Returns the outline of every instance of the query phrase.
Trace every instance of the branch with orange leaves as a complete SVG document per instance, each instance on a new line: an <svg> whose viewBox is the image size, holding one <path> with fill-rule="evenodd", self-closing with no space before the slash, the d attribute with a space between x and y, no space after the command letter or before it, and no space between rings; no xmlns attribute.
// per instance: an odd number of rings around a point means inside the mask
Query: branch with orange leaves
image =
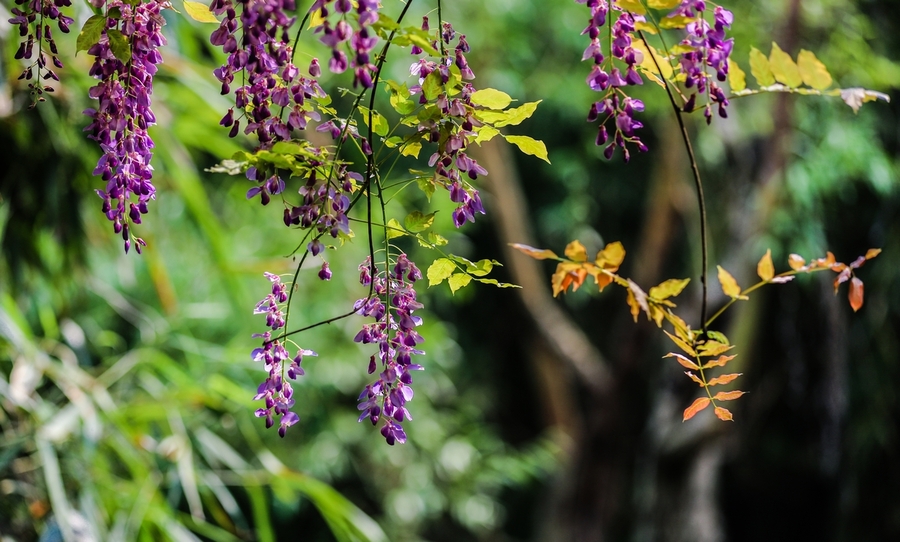
<svg viewBox="0 0 900 542"><path fill-rule="evenodd" d="M730 373L708 378L708 370L724 366L736 356L725 354L734 347L723 333L707 329L713 322L738 300L747 300L749 294L767 284L781 284L790 282L796 274L830 270L838 274L834 282L835 294L842 283L850 281L849 302L855 313L862 307L864 299L864 285L855 273L865 262L876 257L882 250L871 249L850 264L838 263L832 252L807 264L803 258L795 254L789 256L788 263L790 270L776 275L769 249L756 266L760 282L744 290L729 272L718 265L718 277L724 293L731 299L701 326L701 330L694 330L670 309L677 307L671 300L683 291L691 279L669 279L645 291L631 279L620 276L617 272L625 258L625 249L620 242L609 243L590 262L584 244L576 240L566 246L563 257L548 249L540 249L520 244L511 244L512 247L537 260L551 259L559 262L551 280L554 298L572 288L573 292L583 285L588 276L592 276L600 292L611 283L621 286L627 290L627 304L636 323L641 312L662 329L663 319L672 325L674 333L664 332L685 354L670 352L665 357L672 357L689 370L684 373L705 390L707 396L698 398L683 412L683 421L690 419L709 405L713 405L715 416L724 421L733 421L732 412L716 403L736 399L747 393L739 390L723 391L713 394L711 387L729 384L740 377L742 373Z"/></svg>

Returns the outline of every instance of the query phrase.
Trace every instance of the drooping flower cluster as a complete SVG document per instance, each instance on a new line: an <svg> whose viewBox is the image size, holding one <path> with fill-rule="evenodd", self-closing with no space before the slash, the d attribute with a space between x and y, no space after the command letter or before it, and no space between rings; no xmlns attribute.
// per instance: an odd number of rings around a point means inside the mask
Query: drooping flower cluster
<svg viewBox="0 0 900 542"><path fill-rule="evenodd" d="M372 263L369 257L359 267L361 284L372 287L373 295L359 300L354 305L357 314L375 319L375 323L365 324L353 340L357 343L377 345L377 353L370 357L367 373L373 374L380 368L378 379L365 387L359 397L360 422L368 418L374 426L382 422L381 432L388 444L405 443L406 435L401 423L412 418L405 404L413 398L411 370L423 370L422 366L412 362L411 356L425 354L416 347L424 340L414 329L422 323L421 318L412 313L424 306L416 300L415 282L422 278L421 271L402 253L388 276L380 275L372 276Z"/></svg>
<svg viewBox="0 0 900 542"><path fill-rule="evenodd" d="M93 120L84 130L89 133L88 137L98 142L103 152L93 173L107 182L105 189L96 191L103 201L102 210L113 224L115 232L122 235L126 253L131 248L132 239L139 254L145 242L130 233L130 224L141 224L143 214L148 212L147 203L155 197L156 190L152 183L153 168L150 164L154 144L147 131L157 120L151 109L151 101L153 78L162 59L157 49L167 42L160 29L165 22L160 12L172 6L167 0L152 0L134 5L123 0L109 0L106 4L111 12L114 8L121 16L117 18L109 18L99 41L89 48L88 53L95 58L89 74L101 82L90 89L89 95L99 102L96 108L87 109L84 113Z"/></svg>
<svg viewBox="0 0 900 542"><path fill-rule="evenodd" d="M718 113L722 118L726 118L728 101L724 92L716 81L722 82L727 79L728 69L728 60L733 48L733 39L725 39L725 29L730 27L733 21L733 13L719 6L714 9L714 22L712 28L704 17L706 6L704 0L683 0L682 4L668 16L682 16L695 19L685 27L687 37L680 43L692 49L681 54L679 60L682 71L686 77L684 85L688 89L696 88L697 92L692 94L683 108L689 112L695 108L696 96L707 92L711 101L718 105ZM708 104L703 111L708 123L711 122L711 108ZM715 71L715 80L707 71L707 66Z"/></svg>
<svg viewBox="0 0 900 542"><path fill-rule="evenodd" d="M468 221L475 223L475 213L486 214L477 189L472 187L469 181L476 181L479 175L488 175L487 170L465 152L467 148L477 135L472 129L483 124L475 118L471 97L475 90L474 86L467 82L475 78L465 56L470 49L464 35L459 35L451 57L449 46L458 36L449 23L444 23L440 35L444 53L439 63L422 57L410 67L411 74L418 77L418 84L410 89L411 95L419 95L420 104L429 103L424 87L428 78L437 79L440 89L433 101L439 115L422 119L416 127L430 141L438 144L438 150L429 158L429 166L435 168L434 183L447 189L453 202L459 204L452 214L455 227L460 227ZM459 93L449 93L448 85L454 75L459 85ZM422 29L428 30L428 20L424 17Z"/></svg>
<svg viewBox="0 0 900 542"><path fill-rule="evenodd" d="M356 29L348 18L354 7L352 0L317 0L309 10L313 13L318 13L324 20L323 24L317 27L315 31L322 34L320 41L333 50L328 68L334 73L342 73L350 67L354 70L353 87L371 88L376 67L372 62L371 52L379 40L370 26L378 21L378 0L356 0ZM329 5L334 3L334 10L339 16L339 22L332 24L327 18L329 14ZM349 58L344 49L349 44L351 54Z"/></svg>
<svg viewBox="0 0 900 542"><path fill-rule="evenodd" d="M621 147L626 161L631 157L627 144L632 144L642 151L647 151L646 147L634 131L644 125L634 119L634 113L643 111L643 103L639 100L630 98L622 89L628 86L642 85L643 81L636 68L644 59L643 52L632 46L632 34L635 30L635 23L644 21L645 17L622 10L616 5L612 6L616 19L611 24L611 46L608 58L603 55L599 29L607 23L610 7L606 0L575 0L580 3L586 3L592 13L589 23L582 33L590 36L591 42L583 53L582 60L593 60L594 64L585 82L592 90L604 93L604 97L591 105L587 119L588 123L600 120L596 142L599 147L608 143L603 154L608 159L612 157L616 147ZM624 62L624 74L614 63L614 59ZM611 143L607 124L615 131Z"/></svg>
<svg viewBox="0 0 900 542"><path fill-rule="evenodd" d="M314 58L308 69L310 77L300 76L299 69L293 64L289 30L297 18L286 15L296 9L294 0L249 0L237 2L241 11L238 15L232 0L213 0L209 10L218 15L226 14L219 27L210 35L210 43L221 47L228 56L225 64L215 70L214 74L222 84L221 92L224 96L230 93L232 84L239 75L242 83L235 91L235 108L230 108L219 124L231 128L229 136L234 137L240 132L241 118L246 117L245 134L255 133L262 148L270 148L275 142L290 139L292 131L305 129L310 119L319 120L320 116L307 101L311 98L327 96L315 79L321 72L318 61ZM287 120L283 119L284 111L288 111Z"/></svg>
<svg viewBox="0 0 900 542"><path fill-rule="evenodd" d="M47 63L58 69L64 66L59 59L57 46L52 34L50 23L56 21L61 32L68 33L73 19L61 13L60 9L71 5L71 0L16 0L16 5L21 6L12 8L11 12L14 16L7 21L11 24L18 26L21 42L15 54L17 60L33 60L25 69L17 79L30 81L28 87L32 96L32 108L37 101L44 101L42 94L46 92L53 92L53 87L41 83L42 79L59 81L59 77ZM35 55L35 45L37 45L37 51Z"/></svg>
<svg viewBox="0 0 900 542"><path fill-rule="evenodd" d="M285 327L285 317L282 308L288 300L287 287L278 275L265 273L266 278L272 283L271 293L257 304L253 314L266 314L266 324L272 331L267 331L261 334L254 334L252 338L263 338L262 346L253 350L251 354L252 361L262 361L268 377L259 386L253 400L265 400L265 406L256 410L256 417L265 418L267 429L275 425L275 416L280 416L278 433L284 438L287 428L299 422L299 416L290 410L295 403L291 384L286 378L292 381L305 374L301 364L304 356L317 356L314 351L298 348L296 355L292 357L283 342L277 339L272 340L272 332Z"/></svg>

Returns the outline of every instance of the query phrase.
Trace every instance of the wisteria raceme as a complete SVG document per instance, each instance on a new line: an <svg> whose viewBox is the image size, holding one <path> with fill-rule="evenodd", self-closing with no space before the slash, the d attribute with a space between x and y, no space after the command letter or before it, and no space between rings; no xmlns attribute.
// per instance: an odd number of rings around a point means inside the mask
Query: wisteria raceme
<svg viewBox="0 0 900 542"><path fill-rule="evenodd" d="M377 351L369 360L368 373L373 374L380 368L379 378L364 388L359 397L360 422L367 419L374 425L382 422L381 433L389 445L406 442L407 437L402 425L403 421L412 419L406 405L413 397L411 371L422 370L422 366L412 362L411 356L425 354L416 346L425 340L414 329L422 323L421 318L412 313L424 306L416 300L415 282L422 278L421 271L402 253L387 276L380 274L372 277L372 261L368 257L359 267L361 284L372 287L373 296L360 299L354 305L357 314L372 318L375 323L365 324L353 340L360 343L377 345Z"/></svg>
<svg viewBox="0 0 900 542"><path fill-rule="evenodd" d="M11 9L13 17L8 20L10 24L18 26L21 42L14 56L18 60L32 60L18 78L30 81L28 87L33 97L32 108L37 101L44 101L42 94L46 92L53 92L53 87L41 83L42 79L59 81L59 77L48 64L48 59L54 68L60 69L64 66L59 59L57 46L52 34L51 22L56 20L60 32L69 33L73 19L61 13L60 9L71 5L71 0L16 0L17 7ZM37 45L37 51L35 55L35 45Z"/></svg>
<svg viewBox="0 0 900 542"><path fill-rule="evenodd" d="M157 121L151 107L153 78L162 59L157 49L166 43L160 27L165 23L160 11L172 7L168 0L152 0L134 5L122 0L109 0L105 7L117 10L121 17L109 18L100 40L87 51L95 58L89 74L101 81L88 92L91 98L98 100L98 107L87 109L84 113L93 120L84 130L89 133L88 137L98 142L103 153L93 173L107 182L105 189L96 191L103 201L102 210L113 224L115 232L122 235L126 253L134 240L136 250L140 253L145 242L131 234L131 225L141 223L149 201L155 198L156 191L152 181L153 168L150 164L154 144L146 130Z"/></svg>
<svg viewBox="0 0 900 542"><path fill-rule="evenodd" d="M275 425L275 417L279 415L279 436L284 437L288 428L299 421L298 415L290 410L294 405L293 390L289 381L305 374L301 364L304 356L316 356L316 352L299 348L293 358L283 342L278 339L272 339L272 331L277 331L285 326L285 317L282 309L288 300L287 286L282 282L280 276L265 272L266 278L272 283L271 292L255 306L254 314L266 314L266 325L272 330L259 334L254 334L252 338L263 338L262 346L253 350L251 354L251 360L263 362L268 376L259 386L253 400L265 400L265 406L256 410L256 417L265 418L267 429Z"/></svg>
<svg viewBox="0 0 900 542"><path fill-rule="evenodd" d="M448 94L446 87L451 77L451 72L456 72L462 80L469 81L475 78L465 56L470 50L464 34L459 36L452 53L447 49L438 63L423 57L410 66L411 74L418 77L418 84L409 90L414 95L419 95L421 105L429 102L422 87L429 76L439 78L442 89L434 102L440 113L440 118L422 120L417 127L418 132L425 133L428 140L438 144L438 150L429 158L429 166L435 168L434 183L447 189L453 202L459 204L452 214L455 226L460 227L468 221L474 222L476 213L485 214L478 190L472 187L469 181L476 181L479 175L488 175L487 170L465 152L467 148L477 135L472 129L482 125L475 117L471 96L476 90L471 83L463 82L460 93L454 96ZM444 23L440 35L443 45L450 46L457 35L450 23ZM428 20L424 17L422 29L428 29Z"/></svg>
<svg viewBox="0 0 900 542"><path fill-rule="evenodd" d="M317 13L325 21L314 31L321 34L320 41L332 50L329 68L333 73L342 73L349 68L353 68L354 76L353 85L369 89L373 84L373 77L376 67L372 62L371 52L379 40L370 26L378 21L378 0L356 0L356 21L350 18L354 5L350 0L317 0L310 9L310 13ZM335 24L328 20L332 3L334 11L339 19ZM350 56L343 50L349 45ZM355 21L356 27L352 26Z"/></svg>

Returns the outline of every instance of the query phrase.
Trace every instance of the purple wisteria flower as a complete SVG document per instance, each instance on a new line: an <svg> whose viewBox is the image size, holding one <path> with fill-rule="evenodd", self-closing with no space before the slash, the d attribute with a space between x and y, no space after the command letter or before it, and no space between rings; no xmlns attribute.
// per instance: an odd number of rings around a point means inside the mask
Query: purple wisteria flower
<svg viewBox="0 0 900 542"><path fill-rule="evenodd" d="M165 22L160 12L172 6L167 0L152 0L134 5L122 0L109 0L106 4L109 9L118 9L122 16L117 19L109 19L108 26L98 42L87 51L95 58L89 74L101 82L89 90L90 97L99 101L97 106L83 111L92 121L85 129L89 138L98 142L103 153L93 173L107 182L105 189L96 191L103 201L102 210L113 224L114 232L122 234L126 254L134 241L138 254L145 245L143 240L132 235L129 226L142 223L142 216L148 212L148 202L155 198L156 191L152 181L153 168L150 164L154 144L147 131L150 126L156 123L156 118L151 109L153 78L162 59L157 49L167 43L160 29ZM129 41L129 58L120 58L113 52L111 41L122 36Z"/></svg>
<svg viewBox="0 0 900 542"><path fill-rule="evenodd" d="M290 410L294 406L293 391L290 381L306 374L301 365L304 356L316 356L316 352L299 348L293 358L280 339L272 339L272 331L277 331L285 326L284 306L288 300L287 286L281 281L281 277L267 272L264 276L272 283L271 292L255 306L254 314L266 314L266 325L272 330L259 334L254 334L252 338L263 338L262 346L253 350L250 357L254 361L263 362L267 377L259 386L253 400L265 400L265 406L256 410L256 417L265 418L267 429L275 425L275 417L280 415L278 432L281 437L285 436L287 428L299 422L299 416Z"/></svg>
<svg viewBox="0 0 900 542"><path fill-rule="evenodd" d="M38 102L44 101L43 92L54 92L54 87L43 84L41 80L60 80L52 68L62 69L64 64L59 60L57 46L52 34L51 23L56 20L60 32L68 33L73 22L72 18L62 14L60 9L71 6L71 0L15 0L16 7L10 9L13 17L7 20L12 25L18 26L19 36L22 40L14 56L18 60L31 61L17 79L29 81L28 87L32 96L31 108ZM37 45L37 51L35 55L35 45Z"/></svg>
<svg viewBox="0 0 900 542"><path fill-rule="evenodd" d="M334 73L342 73L348 69L353 69L354 75L353 87L371 88L376 67L372 62L371 53L379 39L370 26L379 20L378 11L379 5L377 0L356 0L356 19L349 16L353 9L353 3L348 0L317 0L310 8L311 13L319 12L320 16L325 19L322 25L318 26L314 32L321 34L320 41L332 50L328 68ZM338 20L335 24L328 19L332 3ZM350 56L345 52L349 45Z"/></svg>
<svg viewBox="0 0 900 542"><path fill-rule="evenodd" d="M373 295L356 301L354 308L358 314L372 318L375 322L364 325L354 338L355 342L377 345L377 353L369 358L368 373L373 374L380 368L378 379L365 387L359 396L360 422L367 419L374 425L382 422L381 433L389 445L406 442L407 437L401 423L413 419L406 405L413 397L411 371L422 370L422 366L412 362L411 356L425 354L416 346L425 340L414 329L422 323L421 318L413 313L424 306L416 300L414 283L422 278L421 271L402 253L387 275L372 276L372 263L369 257L359 266L361 284L372 287ZM387 308L383 300L389 302Z"/></svg>

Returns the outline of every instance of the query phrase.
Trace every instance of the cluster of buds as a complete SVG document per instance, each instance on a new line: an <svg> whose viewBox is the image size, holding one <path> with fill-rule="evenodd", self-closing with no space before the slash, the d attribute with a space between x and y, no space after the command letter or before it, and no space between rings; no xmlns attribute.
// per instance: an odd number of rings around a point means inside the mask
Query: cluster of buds
<svg viewBox="0 0 900 542"><path fill-rule="evenodd" d="M64 66L59 59L57 46L52 34L50 23L56 21L61 32L68 33L73 19L60 13L60 8L71 6L71 0L16 0L17 7L12 8L11 12L14 16L7 21L19 27L19 35L22 40L14 56L18 60L33 60L18 77L19 80L29 80L28 87L33 98L32 107L39 101L44 101L43 92L54 92L53 87L43 84L41 80L51 80L59 81L59 77L48 64L48 58L53 67L60 69ZM35 45L37 45L37 54L35 54Z"/></svg>
<svg viewBox="0 0 900 542"><path fill-rule="evenodd" d="M406 406L413 396L411 371L422 370L422 366L412 362L411 356L425 354L416 347L424 340L414 329L422 323L421 318L412 313L424 306L416 300L414 283L422 278L421 271L402 253L391 271L385 275L372 276L373 265L369 257L359 267L361 284L372 287L373 295L359 300L353 305L358 314L374 319L374 323L365 324L353 340L357 343L377 345L377 353L369 358L368 373L373 374L380 368L379 378L364 388L359 397L360 422L367 419L374 425L382 422L381 433L388 444L405 443L407 437L401 423L412 418Z"/></svg>
<svg viewBox="0 0 900 542"><path fill-rule="evenodd" d="M370 26L378 21L378 0L356 0L356 29L348 16L353 12L354 4L351 0L317 0L309 10L313 13L317 13L325 22L316 28L316 33L322 34L320 41L332 50L329 68L333 73L342 73L351 67L354 72L354 87L370 88L373 84L373 76L377 67L372 63L371 52L379 40ZM334 11L338 14L339 20L333 24L326 18L330 15L329 8L332 2ZM351 54L349 58L344 49L349 44Z"/></svg>

